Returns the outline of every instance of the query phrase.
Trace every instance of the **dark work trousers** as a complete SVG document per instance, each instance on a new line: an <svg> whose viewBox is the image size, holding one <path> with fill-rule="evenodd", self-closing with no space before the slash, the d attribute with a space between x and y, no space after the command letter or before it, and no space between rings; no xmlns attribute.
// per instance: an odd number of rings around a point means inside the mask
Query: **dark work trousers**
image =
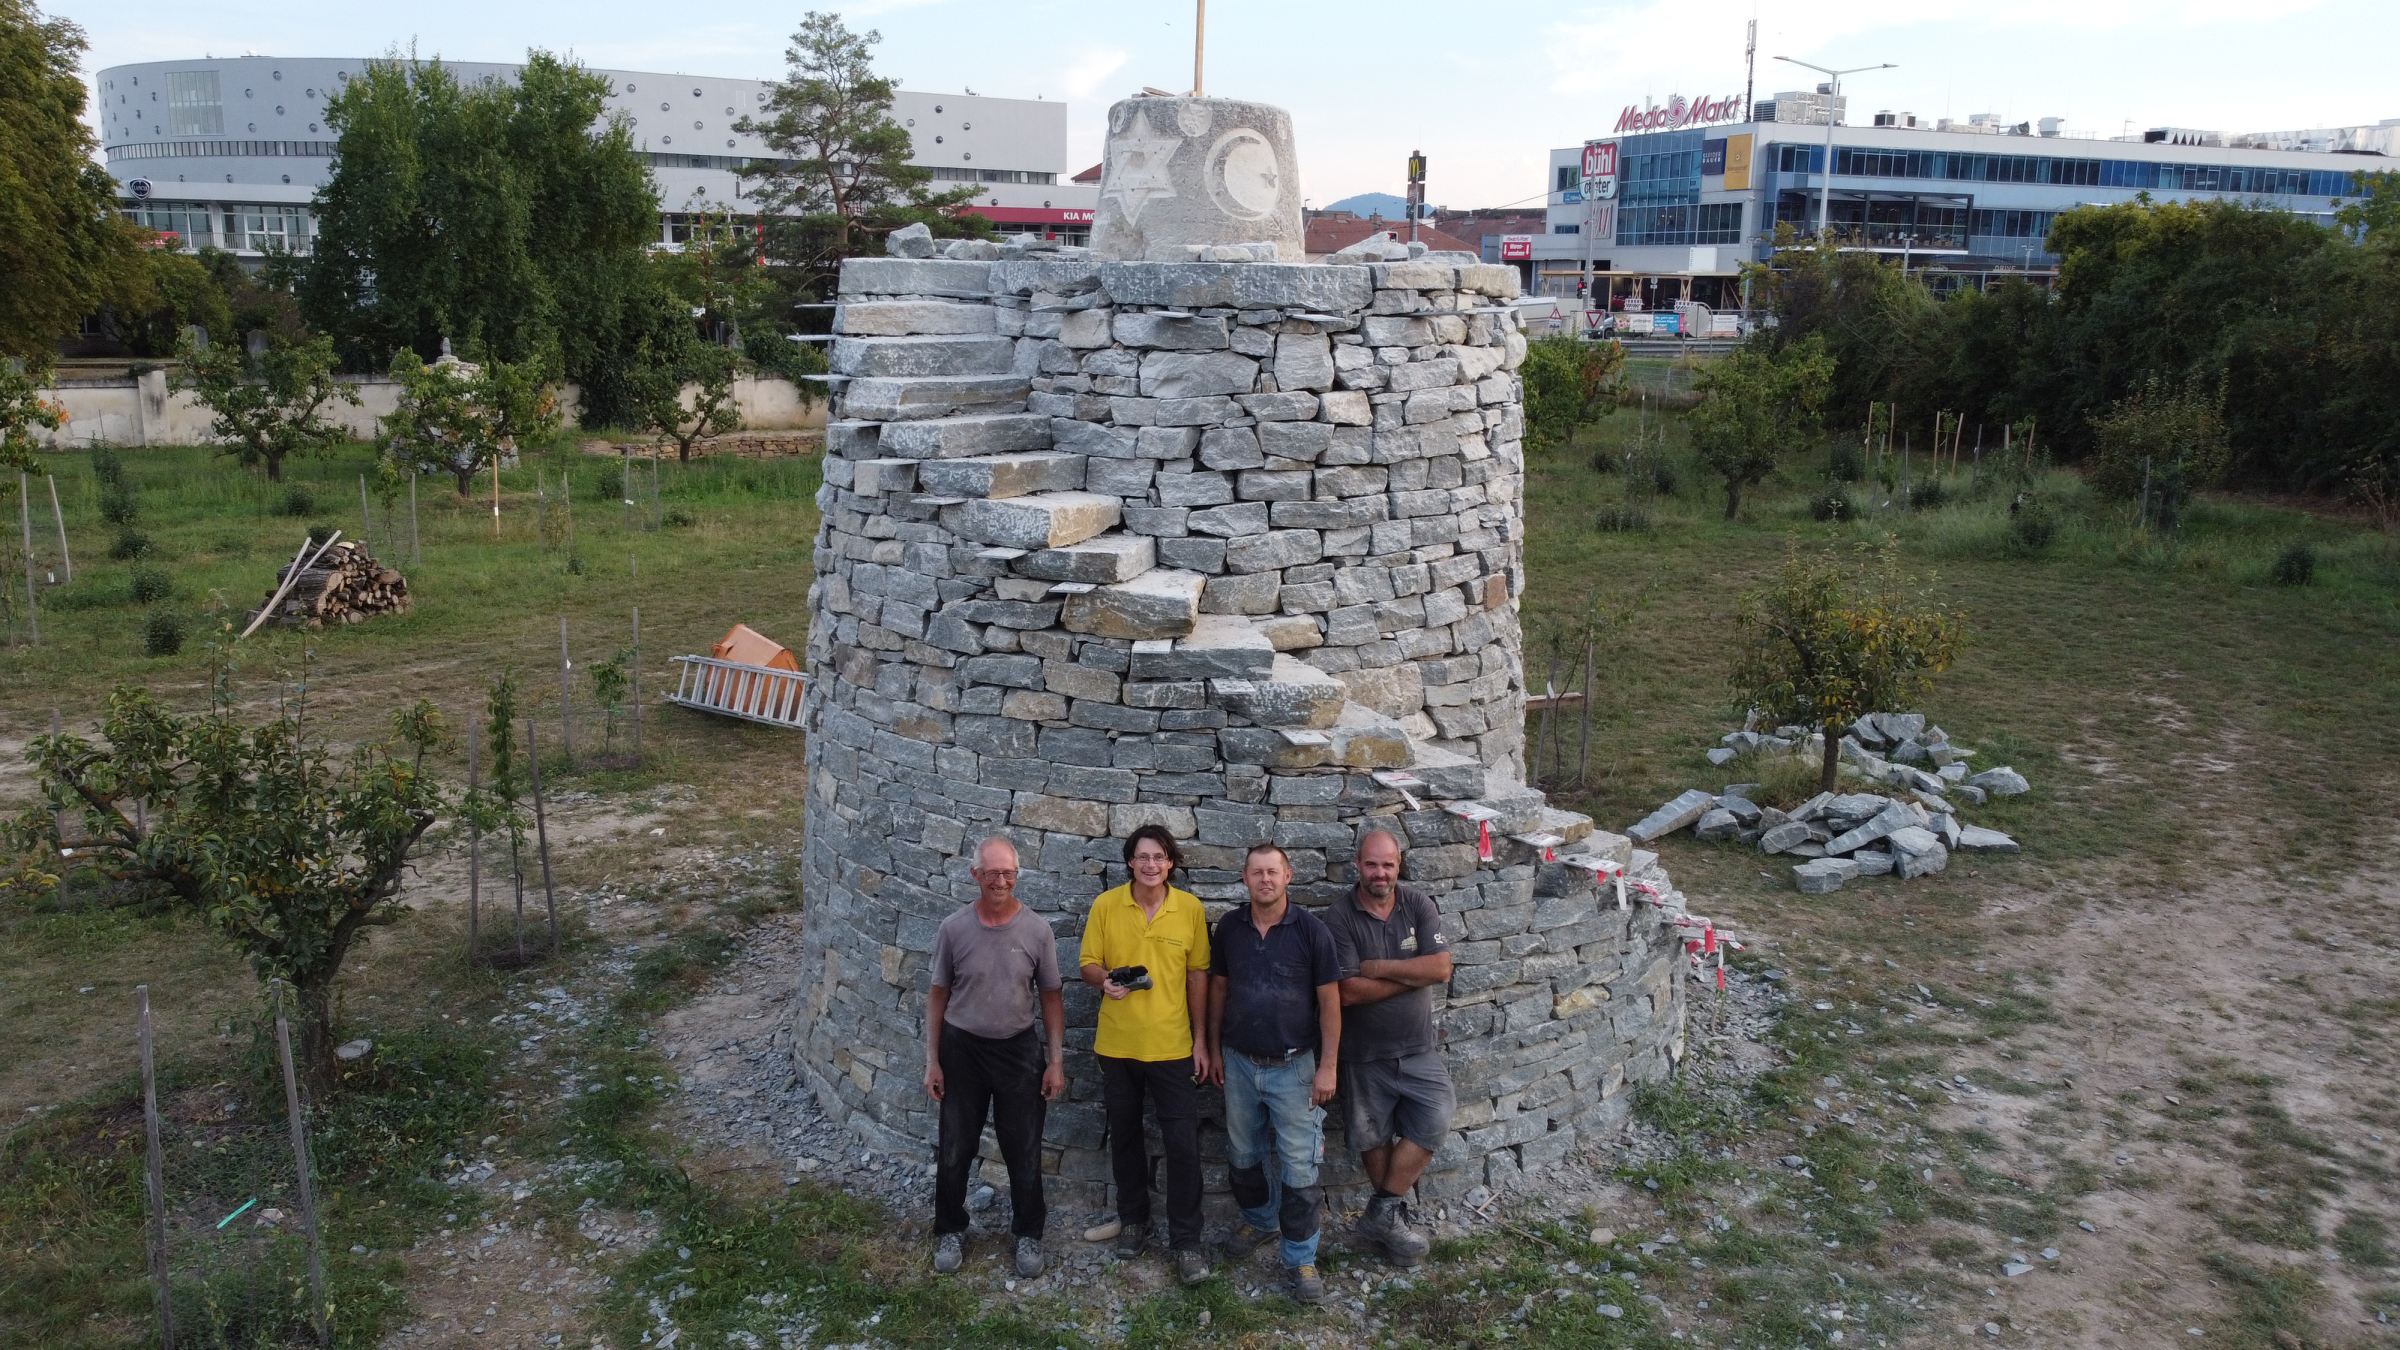
<svg viewBox="0 0 2400 1350"><path fill-rule="evenodd" d="M987 1038L945 1025L937 1054L946 1089L940 1106L935 1197L935 1235L965 1232L969 1226L966 1193L988 1113L1009 1175L1015 1236L1041 1238L1047 1214L1040 1169L1040 1147L1047 1108L1039 1090L1046 1062L1042 1038L1035 1026L1008 1038Z"/></svg>
<svg viewBox="0 0 2400 1350"><path fill-rule="evenodd" d="M1164 1147L1166 1174L1166 1209L1171 1249L1199 1249L1202 1232L1202 1180L1198 1143L1198 1094L1190 1058L1151 1062L1100 1055L1104 1105L1110 1141L1119 1220L1128 1225L1151 1222L1150 1165L1144 1121L1145 1099L1156 1114Z"/></svg>

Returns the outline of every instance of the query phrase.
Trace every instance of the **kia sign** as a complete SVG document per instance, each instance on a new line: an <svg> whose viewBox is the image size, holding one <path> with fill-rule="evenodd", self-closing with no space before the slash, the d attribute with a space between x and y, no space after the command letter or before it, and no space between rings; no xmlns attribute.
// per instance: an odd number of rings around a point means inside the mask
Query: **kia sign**
<svg viewBox="0 0 2400 1350"><path fill-rule="evenodd" d="M153 190L152 182L145 178L135 178L127 181L126 186L131 196L138 200L145 200L149 198Z"/></svg>
<svg viewBox="0 0 2400 1350"><path fill-rule="evenodd" d="M1743 117L1744 101L1741 96L1730 95L1720 98L1689 99L1677 94L1664 105L1627 105L1613 129L1618 135L1664 131L1736 121Z"/></svg>
<svg viewBox="0 0 2400 1350"><path fill-rule="evenodd" d="M1618 174L1619 142L1611 141L1586 141L1582 156L1583 195L1587 199L1609 199L1616 195Z"/></svg>
<svg viewBox="0 0 2400 1350"><path fill-rule="evenodd" d="M1533 256L1533 240L1531 235L1508 235L1502 237L1500 255L1501 261L1530 261Z"/></svg>

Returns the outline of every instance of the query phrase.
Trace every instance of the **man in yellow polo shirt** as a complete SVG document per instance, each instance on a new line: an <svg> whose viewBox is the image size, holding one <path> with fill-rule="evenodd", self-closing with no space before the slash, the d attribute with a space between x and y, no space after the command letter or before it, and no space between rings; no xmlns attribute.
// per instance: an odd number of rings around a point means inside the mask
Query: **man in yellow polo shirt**
<svg viewBox="0 0 2400 1350"><path fill-rule="evenodd" d="M1207 1278L1210 1266L1202 1246L1202 1181L1198 1145L1198 1083L1208 1076L1207 1048L1193 1030L1204 1024L1210 956L1206 914L1197 896L1167 884L1182 856L1168 830L1154 823L1134 830L1123 845L1130 881L1095 898L1087 917L1079 957L1082 979L1103 993L1094 1048L1102 1070L1103 1094L1121 1227L1115 1248L1127 1260L1144 1250L1150 1228L1150 1165L1144 1129L1145 1099L1155 1113L1165 1149L1167 1225L1177 1277L1188 1285ZM1130 967L1143 967L1144 976L1127 975L1131 988L1112 977Z"/></svg>

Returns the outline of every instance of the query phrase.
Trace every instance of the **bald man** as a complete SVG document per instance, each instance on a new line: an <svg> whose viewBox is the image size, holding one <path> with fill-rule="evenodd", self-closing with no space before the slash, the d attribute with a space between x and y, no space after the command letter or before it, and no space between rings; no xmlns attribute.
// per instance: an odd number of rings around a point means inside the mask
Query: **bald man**
<svg viewBox="0 0 2400 1350"><path fill-rule="evenodd" d="M1010 840L994 837L978 845L973 872L978 898L941 923L934 941L927 1012L924 1087L939 1107L935 1205L935 1271L950 1274L963 1265L968 1217L965 1192L988 1116L1010 1177L1015 1273L1033 1279L1045 1269L1041 1241L1047 1219L1039 1157L1047 1103L1063 1093L1063 1003L1055 937L1047 922L1023 907L1014 896L1020 861ZM1035 1030L1036 1002L1047 1043Z"/></svg>

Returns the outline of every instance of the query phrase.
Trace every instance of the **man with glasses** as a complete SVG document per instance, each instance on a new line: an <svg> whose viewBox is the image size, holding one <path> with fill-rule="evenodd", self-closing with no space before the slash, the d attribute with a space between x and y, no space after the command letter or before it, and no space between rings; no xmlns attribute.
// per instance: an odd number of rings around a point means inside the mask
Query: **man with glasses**
<svg viewBox="0 0 2400 1350"><path fill-rule="evenodd" d="M995 836L979 843L972 873L978 887L977 899L941 923L934 942L926 1020L925 1090L940 1107L935 1194L935 1271L953 1273L963 1265L968 1217L965 1192L987 1117L992 1125L1010 1178L1015 1273L1033 1279L1045 1269L1041 1244L1046 1218L1040 1151L1047 1103L1064 1093L1063 1003L1055 937L1047 922L1023 907L1013 894L1020 866L1015 846ZM1036 994L1046 1040L1035 1031Z"/></svg>

